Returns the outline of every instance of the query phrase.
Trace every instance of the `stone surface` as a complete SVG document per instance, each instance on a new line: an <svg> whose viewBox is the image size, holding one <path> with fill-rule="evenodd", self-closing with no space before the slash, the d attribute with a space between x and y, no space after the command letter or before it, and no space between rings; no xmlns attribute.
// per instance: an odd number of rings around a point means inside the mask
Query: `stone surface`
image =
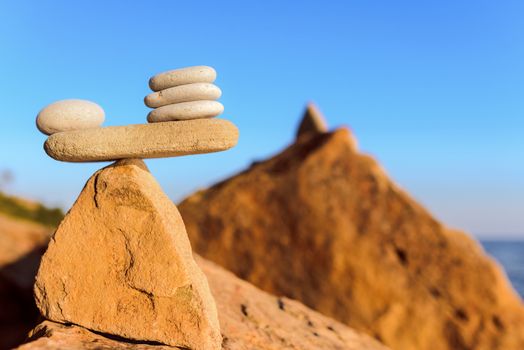
<svg viewBox="0 0 524 350"><path fill-rule="evenodd" d="M141 341L155 341L169 345L205 350L220 348L221 339L215 303L209 289L206 278L193 259L190 244L181 218L176 207L164 193L151 174L140 167L126 161L105 168L95 173L88 181L77 200L57 229L41 262L34 289L36 304L45 318L58 322L76 324L92 330Z"/></svg>
<svg viewBox="0 0 524 350"><path fill-rule="evenodd" d="M181 203L179 207L195 251L267 291L295 299L354 328L375 336L394 349L412 350L437 349L513 350L524 349L524 312L521 300L512 289L499 266L486 256L481 247L464 233L446 228L390 180L382 168L371 157L358 153L348 129L340 129L334 132L301 137L281 153L266 161L258 162L236 176L191 196Z"/></svg>
<svg viewBox="0 0 524 350"><path fill-rule="evenodd" d="M328 131L327 124L324 117L317 107L314 103L309 103L306 108L304 115L297 131L297 138L303 135L318 134L324 133Z"/></svg>
<svg viewBox="0 0 524 350"><path fill-rule="evenodd" d="M223 112L224 108L220 102L214 101L203 100L199 101L185 102L163 106L155 109L150 112L147 117L148 122L152 123L159 122L174 121L205 118L211 118L219 115Z"/></svg>
<svg viewBox="0 0 524 350"><path fill-rule="evenodd" d="M218 307L223 336L222 349L229 350L274 350L289 349L316 350L320 349L329 350L341 349L352 350L386 350L387 348L369 337L359 333L336 321L309 309L300 303L286 298L279 298L268 294L241 280L213 263L197 257L198 263L207 276ZM162 350L172 349L167 346L127 342L123 339L111 339L99 334L95 334L81 327L61 324L45 321L33 330L30 342L20 347L21 350L48 349L71 349L78 350L105 349Z"/></svg>
<svg viewBox="0 0 524 350"><path fill-rule="evenodd" d="M42 254L53 229L32 222L11 217L0 214L0 349L11 349L26 339L26 335L37 322L39 314L34 302L32 289L41 254Z"/></svg>
<svg viewBox="0 0 524 350"><path fill-rule="evenodd" d="M105 116L104 110L97 104L87 100L71 99L67 100L58 101L47 106L40 111L36 119L37 128L43 133L49 135L59 132L100 127L103 123Z"/></svg>
<svg viewBox="0 0 524 350"><path fill-rule="evenodd" d="M149 158L172 157L193 154L216 152L226 150L236 145L238 138L238 130L230 121L219 119L203 119L196 120L108 127L67 132L51 135L45 143L44 148L48 155L57 160L73 162L86 162L114 160L128 158Z"/></svg>
<svg viewBox="0 0 524 350"><path fill-rule="evenodd" d="M206 275L217 304L223 337L223 349L253 349L256 343L258 349L385 349L376 342L327 317L322 316L299 303L285 298L279 298L261 291L214 264L197 256L196 261ZM49 229L26 221L15 220L0 215L0 261L2 261L2 273L4 267L16 267L16 280L21 280L10 294L0 294L0 349L10 349L22 343L31 329L37 324L37 310L32 297L32 284L38 267L40 252L44 251L50 234ZM33 330L30 343L22 347L22 349L165 349L173 349L166 346L131 343L122 339L117 340L93 333L81 327L58 324L50 321L45 321ZM136 160L126 160L119 162L135 165L147 170L144 163ZM4 289L0 283L0 292Z"/></svg>
<svg viewBox="0 0 524 350"><path fill-rule="evenodd" d="M325 349L357 349L361 350L372 349L387 349L369 336L357 332L334 320L318 313L308 308L299 302L283 297L278 297L264 292L213 263L197 256L197 261L208 278L212 292L217 302L219 317L224 336L223 349L293 349L310 350Z"/></svg>
<svg viewBox="0 0 524 350"><path fill-rule="evenodd" d="M196 83L192 84L188 84L174 87L152 93L145 97L144 101L147 107L155 108L176 103L203 100L213 100L218 99L221 95L221 90L216 85L208 83Z"/></svg>
<svg viewBox="0 0 524 350"><path fill-rule="evenodd" d="M194 83L211 83L215 81L216 77L216 72L212 67L206 66L194 66L192 67L182 68L161 73L151 78L148 84L153 91L159 91L176 86Z"/></svg>

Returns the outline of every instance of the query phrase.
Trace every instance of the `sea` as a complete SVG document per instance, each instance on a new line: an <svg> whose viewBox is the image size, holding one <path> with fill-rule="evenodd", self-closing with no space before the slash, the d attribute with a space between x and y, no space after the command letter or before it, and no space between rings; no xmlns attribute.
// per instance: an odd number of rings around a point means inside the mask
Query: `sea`
<svg viewBox="0 0 524 350"><path fill-rule="evenodd" d="M524 298L524 241L509 241L481 240L481 242L486 252L494 258L504 267L505 271L515 290L520 294L521 298Z"/></svg>

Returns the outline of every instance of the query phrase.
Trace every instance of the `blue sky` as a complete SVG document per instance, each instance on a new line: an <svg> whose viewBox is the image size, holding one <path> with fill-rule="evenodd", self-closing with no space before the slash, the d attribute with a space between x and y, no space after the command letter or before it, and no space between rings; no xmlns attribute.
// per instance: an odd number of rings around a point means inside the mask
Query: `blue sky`
<svg viewBox="0 0 524 350"><path fill-rule="evenodd" d="M97 102L106 110L106 126L145 122L148 110L143 103L149 77L158 72L185 66L205 64L215 67L219 74L216 83L223 91L224 117L235 122L242 133L237 148L218 154L155 160L146 162L167 193L175 200L245 168L252 160L268 157L290 144L306 101L314 100L334 127L347 125L355 132L362 150L376 157L395 181L447 224L482 236L493 235L524 238L524 20L524 1L508 1L304 1L212 1L204 2L154 1L0 1L0 101L0 169L11 169L16 179L6 189L10 192L68 208L87 179L100 165L59 163L47 157L41 147L46 138L35 129L34 119L41 107L64 98L82 98Z"/></svg>

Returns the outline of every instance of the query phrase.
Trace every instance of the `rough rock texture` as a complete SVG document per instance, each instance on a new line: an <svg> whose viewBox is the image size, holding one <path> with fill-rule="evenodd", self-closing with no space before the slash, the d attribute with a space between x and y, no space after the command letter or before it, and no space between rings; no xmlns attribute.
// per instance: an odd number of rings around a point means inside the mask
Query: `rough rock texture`
<svg viewBox="0 0 524 350"><path fill-rule="evenodd" d="M223 332L223 349L300 349L304 350L331 349L387 349L383 345L366 335L360 334L340 323L308 308L299 302L283 297L277 297L264 292L245 281L235 277L232 273L205 259L198 257L197 261L208 278L214 296L217 302L219 317Z"/></svg>
<svg viewBox="0 0 524 350"><path fill-rule="evenodd" d="M297 137L307 134L319 134L327 132L328 130L327 124L324 117L317 107L314 103L309 103L306 107L306 109L303 117L297 131Z"/></svg>
<svg viewBox="0 0 524 350"><path fill-rule="evenodd" d="M320 315L297 302L282 298L278 298L261 291L214 264L196 256L196 260L207 277L219 311L219 318L224 336L223 349L255 349L251 344L259 344L258 349L386 349L364 335L359 334L336 321ZM36 325L38 311L33 301L32 292L32 284L39 262L39 253L44 251L50 234L49 229L26 221L22 221L0 216L0 261L2 261L2 273L5 266L17 266L16 278L25 282L17 286L10 280L10 294L4 294L7 280L1 279L0 293L0 349L10 349L21 343L32 328ZM170 347L158 345L138 344L93 333L81 327L59 324L49 321L45 321L32 332L32 341L21 349L173 349ZM130 163L135 161L120 161Z"/></svg>
<svg viewBox="0 0 524 350"><path fill-rule="evenodd" d="M296 299L359 330L366 331L394 349L487 349L524 349L524 312L522 304L498 266L486 256L478 244L463 233L447 229L391 181L378 164L370 157L358 153L348 129L341 129L331 133L304 135L282 153L208 189L194 194L181 203L179 207L195 251L267 291Z"/></svg>
<svg viewBox="0 0 524 350"><path fill-rule="evenodd" d="M115 160L129 158L151 158L172 157L185 155L216 152L226 150L236 145L238 138L238 130L235 125L224 119L201 119L182 121L107 127L64 132L51 135L46 141L44 145L45 150L49 156L57 160L72 162L86 162Z"/></svg>
<svg viewBox="0 0 524 350"><path fill-rule="evenodd" d="M200 258L196 260L207 276L218 307L223 336L222 348L230 350L250 350L254 349L267 350L295 349L308 350L329 349L364 350L384 350L388 349L369 337L358 333L344 325L307 308L299 302L270 295L239 279L229 272L206 260ZM75 350L108 349L131 349L135 350L172 349L166 346L146 344L129 343L122 339L111 339L99 334L95 334L77 326L68 326L45 321L32 332L31 342L18 348L22 350L47 349L71 349Z"/></svg>
<svg viewBox="0 0 524 350"><path fill-rule="evenodd" d="M51 228L27 221L6 216L0 214L0 349L10 349L23 341L31 328L36 324L39 314L34 303L32 289L39 262L51 233Z"/></svg>
<svg viewBox="0 0 524 350"><path fill-rule="evenodd" d="M143 341L155 341L170 345L206 350L219 348L221 340L216 308L205 277L194 261L184 225L176 207L163 192L151 174L143 169L141 161L132 162L126 161L101 169L90 178L79 197L56 231L41 262L35 285L35 297L37 305L45 318L62 323L72 323L97 331Z"/></svg>

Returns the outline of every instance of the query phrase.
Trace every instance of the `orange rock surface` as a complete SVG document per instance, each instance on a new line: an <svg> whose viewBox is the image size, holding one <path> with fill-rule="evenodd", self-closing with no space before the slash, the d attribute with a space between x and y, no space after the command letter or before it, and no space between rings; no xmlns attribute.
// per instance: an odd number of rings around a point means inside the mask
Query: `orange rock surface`
<svg viewBox="0 0 524 350"><path fill-rule="evenodd" d="M243 281L213 263L197 257L197 261L209 280L210 286L217 303L223 337L222 350L282 350L286 349L307 350L386 350L389 349L368 336L361 334L338 322L309 309L299 302L270 295ZM101 349L160 350L174 349L170 347L138 342L129 342L122 339L112 339L76 326L68 326L46 321L32 331L32 340L18 349L23 350L51 350L66 349L89 350Z"/></svg>
<svg viewBox="0 0 524 350"><path fill-rule="evenodd" d="M79 199L58 230L44 259L38 288L41 306L48 317L64 316L60 321L86 324L84 320L111 320L120 331L141 325L145 328L149 326L143 322L150 319L148 304L130 314L115 314L111 306L119 303L113 298L129 301L130 291L124 289L142 282L142 288L165 289L172 280L169 275L178 271L172 266L165 271L155 270L155 266L162 267L166 264L157 264L169 248L169 241L152 252L150 245L166 236L162 228L179 220L178 214L163 218L160 222L150 221L166 207L174 207L172 203L166 203L162 194L156 191L144 163L134 160L122 160L115 166L102 169L88 182ZM223 338L221 348L229 350L247 350L256 349L269 350L290 349L313 350L319 349L386 350L379 342L313 310L296 301L271 295L260 290L207 260L195 256L196 262L207 277L212 295L216 301ZM49 229L32 223L0 216L0 277L10 276L7 272L14 272L12 280L0 279L0 292L5 289L11 293L0 293L1 336L0 349L10 349L22 342L29 330L37 324L37 310L31 292L41 253L45 250L50 234ZM79 326L46 320L31 331L31 339L20 349L130 349L135 350L174 349L168 346L145 340L134 340L107 334L109 328L99 328L96 333ZM156 321L157 325L180 315L168 315L163 319L161 307L167 300L161 300L155 304L160 319ZM151 274L141 274L135 270L123 275L118 266L125 270L131 268L127 261L143 272L151 267ZM127 215L150 207L154 204L159 207L148 215ZM120 245L112 244L126 232L119 231L124 225L130 238ZM139 250L133 250L133 238L142 237ZM183 331L186 335L203 330L186 327ZM200 344L210 344L203 333L199 340ZM176 340L184 337L174 331L171 335ZM114 274L112 279L102 279L110 272ZM107 230L112 230L114 237L106 236ZM154 302L158 296L150 292L150 297ZM189 278L199 277L193 270ZM119 259L127 254L134 259ZM78 218L86 219L84 223L78 224ZM175 229L168 231L180 234L174 225ZM107 227L97 225L105 221ZM178 244L177 248L184 248L185 244ZM144 225L137 225L137 221L143 221ZM141 252L148 256L144 261ZM155 237L147 236L152 231ZM136 289L135 297L141 293ZM105 281L101 288L100 279ZM152 229L141 230L144 226ZM54 308L52 312L45 311Z"/></svg>
<svg viewBox="0 0 524 350"><path fill-rule="evenodd" d="M123 161L99 170L90 178L73 206L58 227L40 264L35 284L35 301L44 318L57 322L76 324L92 330L140 341L151 341L198 350L220 349L221 339L216 307L205 276L194 260L183 222L175 206L164 193L154 178L146 169L142 161Z"/></svg>
<svg viewBox="0 0 524 350"><path fill-rule="evenodd" d="M179 206L194 249L203 256L227 268L242 278L271 293L296 299L359 330L366 331L392 348L405 350L438 349L515 350L524 349L524 311L522 303L497 264L486 255L478 244L464 233L448 229L393 182L375 160L358 152L353 137L347 129L343 128L330 133L302 133L295 143L271 159L257 163L235 176L187 198Z"/></svg>

